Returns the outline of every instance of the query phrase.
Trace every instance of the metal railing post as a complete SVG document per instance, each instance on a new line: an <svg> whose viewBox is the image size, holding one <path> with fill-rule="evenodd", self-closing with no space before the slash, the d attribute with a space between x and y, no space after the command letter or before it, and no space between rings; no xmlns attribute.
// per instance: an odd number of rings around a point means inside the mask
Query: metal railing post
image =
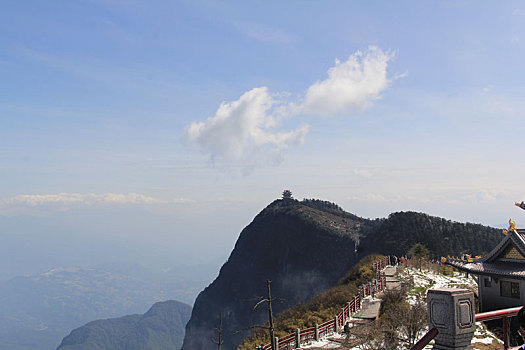
<svg viewBox="0 0 525 350"><path fill-rule="evenodd" d="M509 349L509 330L508 317L504 316L503 319L503 325L504 343L504 348L505 350Z"/></svg>

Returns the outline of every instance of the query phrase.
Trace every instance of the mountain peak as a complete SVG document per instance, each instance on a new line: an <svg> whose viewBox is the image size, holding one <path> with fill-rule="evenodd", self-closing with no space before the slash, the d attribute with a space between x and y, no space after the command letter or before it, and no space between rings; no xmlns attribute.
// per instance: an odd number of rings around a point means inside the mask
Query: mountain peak
<svg viewBox="0 0 525 350"><path fill-rule="evenodd" d="M360 258L373 253L402 255L415 243L423 243L435 256L446 249L450 255L462 249L477 253L490 250L500 237L499 230L479 225L455 223L447 220L413 212L392 214L388 219L373 220L365 219L344 211L335 203L314 199L298 200L291 198L275 200L259 213L249 225L242 231L228 260L222 267L219 275L197 298L186 332L182 350L212 350L216 346L209 340L216 335L213 330L217 325L218 315L222 313L225 338L224 348L234 348L249 332L241 330L265 322L266 312L252 312L253 304L242 301L265 295L265 280L272 280L272 295L286 299L288 304L278 304L273 307L276 313L299 302L305 301L334 285Z"/></svg>

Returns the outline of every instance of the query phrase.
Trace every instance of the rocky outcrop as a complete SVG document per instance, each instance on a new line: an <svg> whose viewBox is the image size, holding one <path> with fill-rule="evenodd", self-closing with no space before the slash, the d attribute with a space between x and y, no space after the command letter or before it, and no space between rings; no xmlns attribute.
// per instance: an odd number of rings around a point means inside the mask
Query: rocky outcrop
<svg viewBox="0 0 525 350"><path fill-rule="evenodd" d="M278 312L310 298L334 285L359 259L371 253L392 254L404 254L414 243L421 243L429 248L431 254L438 255L445 247L450 250L448 254L458 254L463 251L479 254L489 250L498 242L501 234L498 230L478 225L456 223L418 213L396 213L385 219L367 220L343 211L334 204L316 200L300 201L292 200L277 200L264 209L241 233L227 262L222 266L219 276L200 294L195 302L191 318L187 325L182 350L208 350L217 349L212 339L218 337L214 329L218 326L219 314L223 319L223 348L234 349L249 332L249 327L263 323L268 318L264 306L254 311L253 307L257 299L266 295L266 280L272 280L272 296L283 298L287 302L274 304L274 312ZM441 240L450 241L449 245L440 245Z"/></svg>
<svg viewBox="0 0 525 350"><path fill-rule="evenodd" d="M217 279L199 295L195 303L191 319L186 328L183 350L212 349L217 348L210 339L217 337L214 329L218 324L218 316L222 314L225 340L223 348L232 349L249 333L249 327L263 322L268 317L264 307L252 311L256 298L266 296L266 280L272 280L272 295L282 298L287 302L274 304L274 311L278 312L299 302L307 300L330 287L358 260L358 255L355 251L355 242L365 220L349 215L342 211L328 212L294 201L276 201L261 212L242 232L228 260L223 266Z"/></svg>

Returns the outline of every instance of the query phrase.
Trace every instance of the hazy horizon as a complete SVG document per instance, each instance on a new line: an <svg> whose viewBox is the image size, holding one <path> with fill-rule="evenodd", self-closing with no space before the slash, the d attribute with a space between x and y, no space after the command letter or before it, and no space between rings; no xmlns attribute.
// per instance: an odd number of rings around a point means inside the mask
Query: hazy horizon
<svg viewBox="0 0 525 350"><path fill-rule="evenodd" d="M311 2L123 1L85 0L78 1L32 2L8 1L0 5L0 230L0 279L61 267L128 261L160 269L178 265L221 264L232 250L239 233L256 214L288 188L296 197L328 200L359 216L379 219L395 211L419 211L457 221L505 227L510 216L520 228L525 225L525 214L512 204L525 199L521 176L525 164L521 162L520 144L524 130L525 6L517 1L415 2Z"/></svg>

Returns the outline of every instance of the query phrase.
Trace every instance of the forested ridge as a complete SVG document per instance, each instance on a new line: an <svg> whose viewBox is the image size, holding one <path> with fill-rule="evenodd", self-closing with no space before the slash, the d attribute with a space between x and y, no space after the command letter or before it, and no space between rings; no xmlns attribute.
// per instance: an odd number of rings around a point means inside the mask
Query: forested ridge
<svg viewBox="0 0 525 350"><path fill-rule="evenodd" d="M252 222L242 231L228 260L221 269L219 275L198 297L195 303L191 318L186 328L183 350L211 350L217 347L209 340L216 336L214 330L217 326L218 315L222 314L226 348L232 348L240 344L249 333L248 328L265 322L267 313L251 311L253 306L243 301L265 294L265 280L271 280L273 293L287 300L287 304L275 305L275 312L279 313L299 303L304 303L337 285L338 281L362 258L371 254L402 255L415 244L419 243L426 247L431 257L438 257L442 255L484 254L491 250L501 239L501 230L477 224L459 223L417 212L398 212L381 219L366 219L347 212L334 203L312 199L300 201L293 199L275 200L256 216Z"/></svg>

